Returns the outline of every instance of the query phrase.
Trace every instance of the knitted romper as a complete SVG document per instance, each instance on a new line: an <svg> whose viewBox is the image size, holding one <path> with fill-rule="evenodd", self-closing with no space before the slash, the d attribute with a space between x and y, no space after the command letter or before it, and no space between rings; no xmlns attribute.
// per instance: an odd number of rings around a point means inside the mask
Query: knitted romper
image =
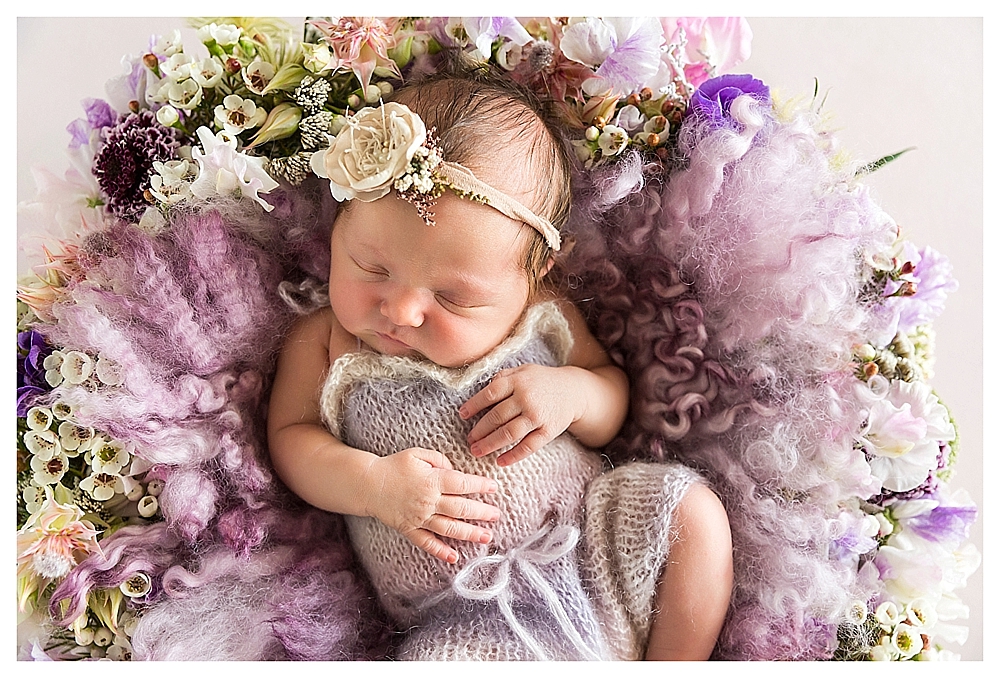
<svg viewBox="0 0 1000 678"><path fill-rule="evenodd" d="M642 659L651 620L655 587L669 551L671 514L689 486L700 479L692 470L677 464L631 463L604 472L602 458L565 433L531 456L511 466L497 467L494 454L477 460L469 451L466 437L474 422L460 419L457 408L502 369L526 363L564 365L572 342L567 322L553 302L531 306L515 332L490 353L465 369L443 368L428 362L364 351L344 355L332 364L321 394L322 418L333 434L351 446L383 456L411 447L434 449L446 455L457 470L496 479L499 492L478 499L497 505L502 517L490 525L494 541L485 545L445 538L460 553L456 564L448 564L419 550L397 532L373 518L346 516L352 543L386 611L406 633L396 653L397 659L424 660Z"/></svg>

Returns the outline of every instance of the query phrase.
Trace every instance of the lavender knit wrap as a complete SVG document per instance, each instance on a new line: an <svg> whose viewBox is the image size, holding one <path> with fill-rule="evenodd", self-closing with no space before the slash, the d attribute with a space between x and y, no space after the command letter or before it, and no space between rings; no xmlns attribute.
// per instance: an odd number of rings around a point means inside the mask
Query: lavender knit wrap
<svg viewBox="0 0 1000 678"><path fill-rule="evenodd" d="M643 519L607 531L607 515L625 476L619 468L604 478L601 457L564 434L518 464L498 468L493 455L476 459L465 440L475 421L463 421L458 415L459 406L485 385L498 370L530 362L552 366L564 364L572 342L567 323L554 302L532 306L516 331L490 354L464 369L446 369L423 361L363 351L342 356L332 365L322 393L321 405L325 422L346 444L383 456L411 447L432 448L446 455L457 470L495 478L500 488L496 495L481 498L500 507L502 519L491 525L495 538L489 546L446 539L460 554L456 564L445 563L419 550L403 536L372 518L346 517L352 543L378 595L379 603L408 634L396 657L426 660L465 659L622 659L640 656L647 630L642 623L626 642L618 636L630 626L619 621L636 609L650 608L655 580L663 566L669 540L670 514L695 475L672 465L646 465L657 471L645 477L648 501ZM627 579L624 589L645 586L638 605L621 597L621 578ZM615 534L634 546L624 551L611 543ZM599 572L601 564L616 560L614 571ZM593 520L584 519L587 502ZM640 563L616 563L631 557ZM646 577L633 576L645 567Z"/></svg>

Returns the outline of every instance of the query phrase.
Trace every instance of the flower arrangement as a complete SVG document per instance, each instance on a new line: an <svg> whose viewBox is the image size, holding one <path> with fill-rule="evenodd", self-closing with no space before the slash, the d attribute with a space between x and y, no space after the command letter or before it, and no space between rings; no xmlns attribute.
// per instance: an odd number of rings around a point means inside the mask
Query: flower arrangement
<svg viewBox="0 0 1000 678"><path fill-rule="evenodd" d="M69 124L72 171L47 185L34 206L69 235L44 246L45 263L18 285L18 620L33 627L22 653L33 658L132 658L134 635L180 575L140 548L108 547L170 529L194 544L205 524L190 525L169 512L171 484L193 493L150 448L151 436L131 436L129 426L95 416L84 393L120 401L120 415L158 417L114 394L141 393L139 371L118 353L95 350L96 341L72 320L73 304L85 295L119 294L112 272L89 264L95 236L132 229L152 239L171 233L176 215L230 200L268 215L316 173L325 177L324 153L363 110L390 95L404 79L435 71L445 52L473 67L488 63L553 102L583 171L625 174L638 164L657 167L664 182L696 173L700 139L725 134L746 153L766 126L811 121L804 133L831 167L843 161L813 108L773 100L768 86L749 75L725 74L749 55L750 34L740 19L516 19L496 17L374 19L343 17L307 21L301 35L281 22L254 18L194 21L205 58L182 43L179 30L158 40L108 87L129 106L118 111L103 99L85 101L85 116ZM969 497L947 489L959 443L955 423L928 383L933 376L933 321L956 286L948 260L931 248L916 249L887 217L866 225L856 252L852 300L864 318L852 320L850 355L811 375L837 392L855 426L836 435L848 441L843 466L824 470L845 475L836 492L797 489L791 479L774 496L815 507L825 525L824 556L849 574L840 587L861 597L836 602L823 620L830 646L813 658L893 660L949 658L941 643L964 641L963 606L956 593L980 561L967 533L978 512ZM738 407L703 430L689 411L656 442L692 440L733 425ZM410 190L381 166L353 168L352 187L379 192ZM413 164L405 178L414 186L427 179L423 146L410 143L401 162ZM840 177L852 192L865 173L895 158L888 157ZM679 279L680 288L709 305L710 286ZM81 585L90 572L117 572L114 585ZM824 299L815 299L810 311L817 326L824 322ZM696 228L697 206L675 208ZM755 395L754 411L767 417L767 397ZM199 322L193 316L171 318L177 324ZM146 321L141 309L130 309L139 324Z"/></svg>

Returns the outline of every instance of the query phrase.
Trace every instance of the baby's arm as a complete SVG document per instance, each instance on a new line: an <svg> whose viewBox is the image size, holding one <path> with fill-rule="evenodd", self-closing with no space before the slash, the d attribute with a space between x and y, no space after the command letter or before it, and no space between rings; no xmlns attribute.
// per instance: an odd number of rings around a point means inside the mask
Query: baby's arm
<svg viewBox="0 0 1000 678"><path fill-rule="evenodd" d="M460 415L466 419L487 408L491 408L473 428L468 437L473 455L482 456L516 443L512 448L497 458L498 465L505 466L525 458L567 430L588 447L600 447L611 441L623 424L628 408L628 381L623 371L612 363L607 354L590 332L580 311L571 302L561 302L561 308L569 323L574 342L566 367L552 367L530 364L499 372L487 386L460 407Z"/></svg>
<svg viewBox="0 0 1000 678"><path fill-rule="evenodd" d="M330 360L356 348L355 339L341 329L329 308L301 320L293 329L280 354L268 413L268 441L275 470L288 487L305 501L324 510L351 515L372 516L396 530L420 548L447 562L455 562L459 554L438 537L442 536L485 544L493 538L489 530L465 522L471 520L494 520L500 516L498 508L466 496L496 492L496 483L491 479L455 471L446 456L431 450L411 448L383 457L348 446L327 431L321 421L319 395Z"/></svg>

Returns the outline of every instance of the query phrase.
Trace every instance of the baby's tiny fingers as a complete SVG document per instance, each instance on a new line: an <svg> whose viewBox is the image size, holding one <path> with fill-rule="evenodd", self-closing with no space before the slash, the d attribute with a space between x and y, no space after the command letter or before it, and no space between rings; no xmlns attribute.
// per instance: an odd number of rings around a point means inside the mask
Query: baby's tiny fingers
<svg viewBox="0 0 1000 678"><path fill-rule="evenodd" d="M498 488L496 481L490 478L464 473L454 470L444 471L440 487L442 494L451 495L484 494L491 494L496 492Z"/></svg>
<svg viewBox="0 0 1000 678"><path fill-rule="evenodd" d="M483 544L489 543L492 539L492 531L463 522L439 514L434 516L427 522L426 528L443 537Z"/></svg>
<svg viewBox="0 0 1000 678"><path fill-rule="evenodd" d="M487 406L497 403L509 397L513 391L513 386L505 371L500 371L493 378L490 383L474 395L459 408L459 414L464 419L470 418Z"/></svg>
<svg viewBox="0 0 1000 678"><path fill-rule="evenodd" d="M470 449L474 456L482 456L515 444L522 440L535 429L535 425L525 416L521 415L508 422L482 439L472 444Z"/></svg>
<svg viewBox="0 0 1000 678"><path fill-rule="evenodd" d="M435 536L434 532L428 529L418 529L411 531L405 535L414 545L436 558L449 563L455 563L458 559L458 553Z"/></svg>
<svg viewBox="0 0 1000 678"><path fill-rule="evenodd" d="M488 504L463 497L453 496L444 496L438 501L437 512L443 515L462 520L494 521L500 518L500 510L496 507Z"/></svg>
<svg viewBox="0 0 1000 678"><path fill-rule="evenodd" d="M550 437L539 429L529 434L517 445L497 458L497 464L502 467L509 466L529 456L543 447L550 441Z"/></svg>
<svg viewBox="0 0 1000 678"><path fill-rule="evenodd" d="M510 398L508 398L493 407L477 422L468 435L468 442L471 444L483 438L509 421L513 419L521 413L519 405Z"/></svg>

